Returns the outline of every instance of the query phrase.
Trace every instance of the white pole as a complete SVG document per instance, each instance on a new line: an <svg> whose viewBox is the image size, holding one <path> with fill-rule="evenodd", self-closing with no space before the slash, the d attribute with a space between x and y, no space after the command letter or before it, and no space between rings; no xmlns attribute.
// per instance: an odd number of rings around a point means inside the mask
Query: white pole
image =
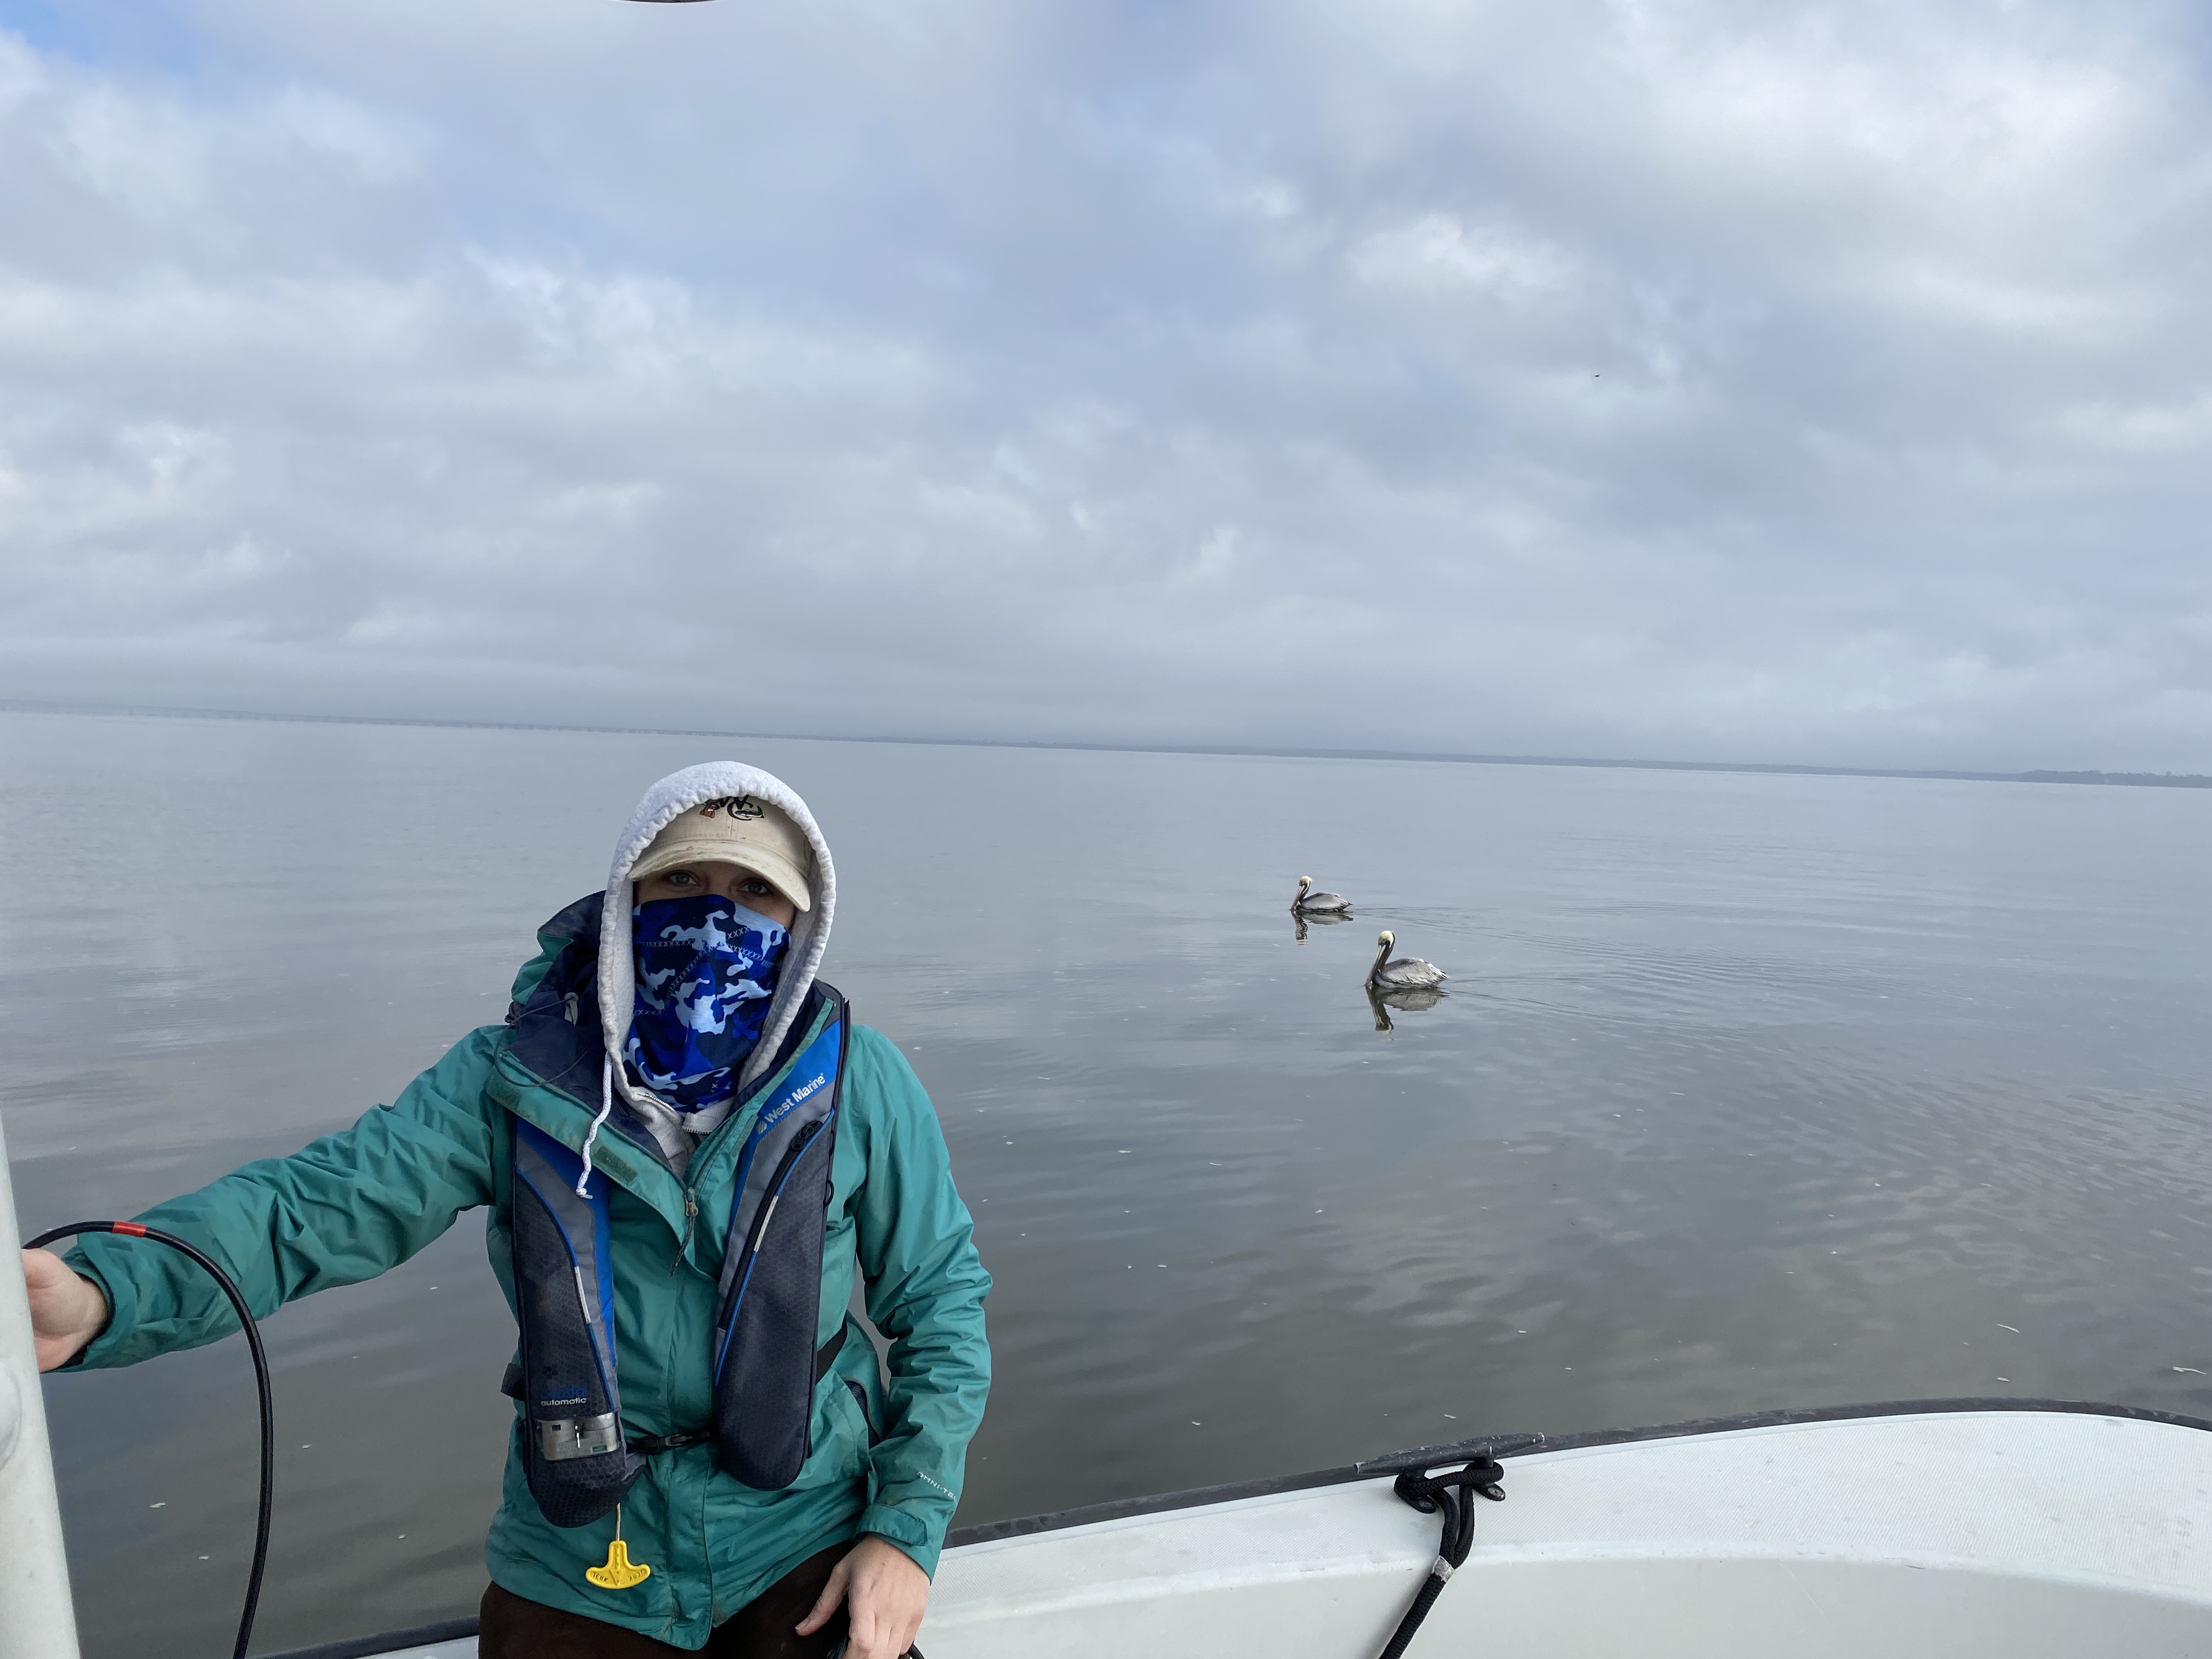
<svg viewBox="0 0 2212 1659"><path fill-rule="evenodd" d="M76 1659L79 1653L44 1408L24 1281L11 1254L0 1265L0 1659ZM0 1130L0 1255L13 1251L21 1238L8 1171L4 1132Z"/></svg>

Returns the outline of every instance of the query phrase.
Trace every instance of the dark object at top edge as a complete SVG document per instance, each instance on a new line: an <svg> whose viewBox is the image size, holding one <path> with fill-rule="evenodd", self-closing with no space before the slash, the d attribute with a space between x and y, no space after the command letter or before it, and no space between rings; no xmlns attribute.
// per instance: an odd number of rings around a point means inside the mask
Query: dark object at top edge
<svg viewBox="0 0 2212 1659"><path fill-rule="evenodd" d="M956 1529L947 1538L947 1548L1056 1530L1100 1522L1381 1478L1487 1455L1504 1458L1540 1451L1557 1451L1766 1427L1881 1417L1972 1412L2010 1412L2106 1416L2212 1431L2212 1421L2150 1409L2094 1402L1999 1397L1896 1401L1765 1412L1556 1437L1536 1433L1504 1433L1395 1452L1336 1468L1134 1498ZM479 1620L470 1617L366 1638L354 1638L264 1656L264 1659L360 1659L476 1635Z"/></svg>
<svg viewBox="0 0 2212 1659"><path fill-rule="evenodd" d="M263 1656L261 1659L367 1659L412 1648L477 1636L480 1620L475 1615L392 1632L380 1635L342 1640Z"/></svg>

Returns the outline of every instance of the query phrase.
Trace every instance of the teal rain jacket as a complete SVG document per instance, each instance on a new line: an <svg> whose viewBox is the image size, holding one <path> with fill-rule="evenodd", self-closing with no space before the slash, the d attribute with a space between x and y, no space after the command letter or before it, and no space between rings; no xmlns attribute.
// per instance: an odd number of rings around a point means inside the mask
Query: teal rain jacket
<svg viewBox="0 0 2212 1659"><path fill-rule="evenodd" d="M887 1382L871 1344L854 1333L814 1392L811 1455L788 1489L757 1492L717 1471L709 1444L655 1455L623 1502L623 1536L654 1573L632 1590L600 1590L583 1573L605 1559L615 1517L570 1530L550 1526L527 1491L520 1450L520 1409L486 1554L493 1579L519 1596L632 1629L680 1648L703 1647L713 1628L813 1553L862 1531L884 1536L932 1573L963 1485L966 1447L981 1419L990 1372L981 1304L988 1288L932 1103L901 1053L874 1030L852 1030L838 1121L817 1322L817 1343L844 1325L857 1276L870 1319L890 1341ZM546 923L537 957L518 975L509 1024L474 1030L389 1104L290 1157L258 1162L138 1218L194 1242L228 1269L259 1318L294 1298L376 1276L421 1251L468 1208L489 1205L488 1254L513 1307L509 1225L514 1113L580 1151L601 1103L594 987L603 897L594 894ZM679 1176L646 1127L618 1103L592 1146L593 1163L611 1178L618 1365L625 1425L631 1434L664 1435L712 1424L710 1341L736 1163L756 1114L825 1011L808 992L828 918L827 851L819 845L813 950L790 953L806 979L762 1041L776 1046L746 1102L699 1142ZM118 1367L216 1340L238 1328L229 1306L200 1271L173 1253L96 1235L80 1239L71 1263L105 1286L113 1316L77 1364ZM515 1042L526 1008L551 998L572 1011L580 1053L564 1066ZM697 767L720 796L767 793L750 769Z"/></svg>

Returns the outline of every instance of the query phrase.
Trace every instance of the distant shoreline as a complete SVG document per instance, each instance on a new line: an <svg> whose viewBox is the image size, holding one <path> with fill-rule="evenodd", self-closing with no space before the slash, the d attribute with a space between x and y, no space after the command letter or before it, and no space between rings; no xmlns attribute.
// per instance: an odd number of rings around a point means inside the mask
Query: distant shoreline
<svg viewBox="0 0 2212 1659"><path fill-rule="evenodd" d="M1024 740L810 733L289 713L140 705L52 703L0 698L0 713L555 732L855 743L1121 753L1146 753L1676 771L1706 773L1912 779L2035 784L2065 784L2212 789L2212 775L2039 769L2013 773L1933 769L1868 768L1741 762L1654 760L1352 749Z"/></svg>

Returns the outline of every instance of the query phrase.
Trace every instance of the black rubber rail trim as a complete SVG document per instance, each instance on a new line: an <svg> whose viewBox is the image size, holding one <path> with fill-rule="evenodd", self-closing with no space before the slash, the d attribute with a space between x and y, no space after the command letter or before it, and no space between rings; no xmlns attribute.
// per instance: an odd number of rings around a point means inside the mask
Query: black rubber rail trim
<svg viewBox="0 0 2212 1659"><path fill-rule="evenodd" d="M2145 1408L2094 1402L1994 1397L1891 1401L1823 1407L1773 1410L1663 1425L1555 1436L1536 1433L1505 1433L1396 1452L1335 1468L1104 1502L1059 1511L958 1528L950 1533L946 1547L956 1547L1113 1520L1386 1477L1487 1455L1501 1459L1528 1454L1711 1434L1754 1428L1905 1415L2002 1412L2095 1415L2154 1422L2212 1432L2212 1421Z"/></svg>

